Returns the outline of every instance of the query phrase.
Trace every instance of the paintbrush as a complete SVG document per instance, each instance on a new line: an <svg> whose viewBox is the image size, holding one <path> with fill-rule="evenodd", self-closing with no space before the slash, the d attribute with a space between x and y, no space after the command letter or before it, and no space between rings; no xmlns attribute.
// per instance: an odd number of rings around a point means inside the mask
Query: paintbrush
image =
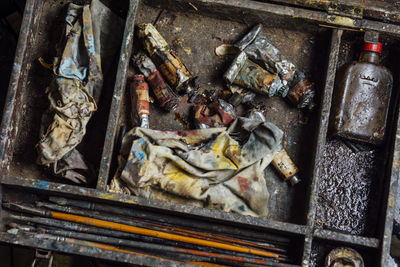
<svg viewBox="0 0 400 267"><path fill-rule="evenodd" d="M236 237L240 236L247 239L260 240L264 243L267 239L269 241L262 245L271 248L275 246L267 243L288 245L291 241L289 238L262 232L221 224L207 222L203 221L199 218L195 220L181 216L179 217L163 213L163 214L137 208L129 209L124 207L92 202L56 197L51 196L49 199L50 201L63 206L70 206L90 210L128 216L163 223L203 230L216 233L225 234Z"/></svg>
<svg viewBox="0 0 400 267"><path fill-rule="evenodd" d="M251 254L272 258L279 260L282 256L276 253L254 249L250 249L207 240L162 232L124 224L91 218L90 217L74 215L61 212L47 210L36 208L14 203L3 203L3 206L6 208L29 213L36 215L58 219L80 223L104 228L122 231L137 234L151 236L171 240L212 247L229 250Z"/></svg>
<svg viewBox="0 0 400 267"><path fill-rule="evenodd" d="M188 261L197 261L204 260L215 263L241 265L239 266L244 266L248 263L260 266L272 266L272 261L251 259L247 258L221 254L200 251L196 250L176 248L175 247L145 243L128 240L90 234L78 233L79 232L60 230L56 229L36 228L31 226L14 223L10 223L9 226L20 230L22 231L35 232L48 235L44 237L55 236L95 242L91 245L101 243L111 245L131 247L141 250L148 250L155 253L162 254L166 254L170 253L174 255L173 258ZM189 254L192 256L184 256L181 254ZM176 257L177 254L180 257ZM118 251L114 249L113 251Z"/></svg>
<svg viewBox="0 0 400 267"><path fill-rule="evenodd" d="M56 205L51 203L43 202L37 202L37 207L45 207L50 209L77 215L88 216L93 218L131 225L132 226L141 227L150 229L178 234L190 237L198 237L206 240L219 242L227 244L235 244L236 246L259 248L268 251L281 252L285 253L286 251L280 248L273 247L267 246L263 246L256 243L244 241L232 238L221 236L190 230L162 225L151 223L146 222L128 218L124 218L108 215L94 211L82 210L83 209L72 208L68 206L64 206Z"/></svg>
<svg viewBox="0 0 400 267"><path fill-rule="evenodd" d="M9 212L8 218L26 223L50 227L54 229L61 229L79 232L89 233L97 235L108 236L132 240L137 240L150 243L157 243L162 245L166 245L183 248L197 250L212 252L220 254L226 254L241 257L245 257L249 258L254 259L264 260L265 258L258 256L237 252L224 250L213 248L194 245L186 243L145 236L111 230L90 226L64 221L47 218L39 217L31 217L16 215Z"/></svg>

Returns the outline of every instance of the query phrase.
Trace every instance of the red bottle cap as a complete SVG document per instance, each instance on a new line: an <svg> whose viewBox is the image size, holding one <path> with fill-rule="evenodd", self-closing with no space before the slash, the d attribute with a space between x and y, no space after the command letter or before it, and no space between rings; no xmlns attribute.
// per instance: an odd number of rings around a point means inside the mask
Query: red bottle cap
<svg viewBox="0 0 400 267"><path fill-rule="evenodd" d="M382 43L378 42L379 43L365 43L364 46L364 50L366 51L370 51L375 52L381 54L382 50Z"/></svg>

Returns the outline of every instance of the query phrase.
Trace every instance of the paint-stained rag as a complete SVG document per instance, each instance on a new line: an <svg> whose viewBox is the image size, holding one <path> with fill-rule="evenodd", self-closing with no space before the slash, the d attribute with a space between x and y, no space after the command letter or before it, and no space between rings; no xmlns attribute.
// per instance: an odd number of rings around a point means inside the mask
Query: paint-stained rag
<svg viewBox="0 0 400 267"><path fill-rule="evenodd" d="M124 136L121 151L119 169L112 183L120 188L121 181L133 193L140 196L195 205L248 215L257 216L266 216L268 212L268 203L269 195L266 185L264 174L264 169L269 165L273 158L280 149L283 133L278 127L271 123L258 121L245 118L237 118L229 128L212 128L187 131L162 131L140 128L134 128Z"/></svg>

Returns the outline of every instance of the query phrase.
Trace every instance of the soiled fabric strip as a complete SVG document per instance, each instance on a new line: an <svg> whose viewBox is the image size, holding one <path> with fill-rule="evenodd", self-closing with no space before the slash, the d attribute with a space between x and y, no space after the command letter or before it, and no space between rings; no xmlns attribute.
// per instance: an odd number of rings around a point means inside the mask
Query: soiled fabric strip
<svg viewBox="0 0 400 267"><path fill-rule="evenodd" d="M265 168L269 165L276 153L280 150L283 133L278 127L271 123L265 123L245 118L237 118L229 128L212 128L178 132L162 131L140 128L134 128L124 137L121 152L119 169L114 179L116 184L120 181L136 195L218 209L226 211L255 216L266 216L268 212L268 202L269 196L263 172Z"/></svg>
<svg viewBox="0 0 400 267"><path fill-rule="evenodd" d="M46 90L50 104L49 108L42 118L41 139L37 145L38 153L38 163L50 167L54 174L71 180L77 183L86 183L89 169L85 162L83 157L75 148L81 143L86 133L86 127L92 115L97 109L96 103L99 99L103 84L103 78L101 60L103 51L108 63L112 53L108 50L120 46L119 38L115 38L114 34L120 34L122 22L114 14L98 0L93 0L91 5L82 6L69 3L65 23L65 27L63 37L58 47L57 55L54 59L53 66L54 77L50 85ZM103 30L101 23L109 27L112 20L115 25L115 30Z"/></svg>

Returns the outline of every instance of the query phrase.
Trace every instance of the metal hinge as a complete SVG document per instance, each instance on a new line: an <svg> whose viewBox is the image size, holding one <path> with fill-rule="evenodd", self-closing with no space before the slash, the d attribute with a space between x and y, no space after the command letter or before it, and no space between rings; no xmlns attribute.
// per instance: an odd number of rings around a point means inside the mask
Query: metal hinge
<svg viewBox="0 0 400 267"><path fill-rule="evenodd" d="M342 3L334 2L330 1L327 6L328 20L329 23L341 26L353 28L357 28L360 20L363 18L363 14L364 8L360 6L351 5Z"/></svg>
<svg viewBox="0 0 400 267"><path fill-rule="evenodd" d="M31 267L35 267L43 260L47 260L48 262L48 267L50 267L52 266L53 258L52 252L50 251L38 249L36 249L35 253L35 257L32 263Z"/></svg>
<svg viewBox="0 0 400 267"><path fill-rule="evenodd" d="M363 14L364 8L360 6L351 5L342 3L334 2L330 2L327 7L328 14L336 15L346 17L357 19L361 19L363 18Z"/></svg>

